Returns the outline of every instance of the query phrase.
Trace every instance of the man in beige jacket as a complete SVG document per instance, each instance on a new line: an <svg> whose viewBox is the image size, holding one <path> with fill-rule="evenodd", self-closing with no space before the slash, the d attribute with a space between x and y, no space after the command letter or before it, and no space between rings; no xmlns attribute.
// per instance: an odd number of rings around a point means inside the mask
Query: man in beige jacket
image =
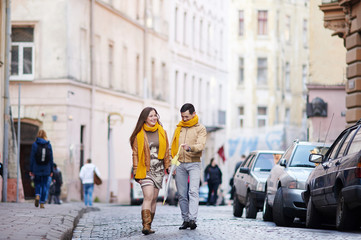
<svg viewBox="0 0 361 240"><path fill-rule="evenodd" d="M199 190L201 174L201 156L205 146L207 133L205 127L198 122L198 117L196 114L194 106L189 103L185 103L180 110L182 119L177 126L176 130L175 130L172 142L171 153L173 158L177 153L179 146L181 146L180 150L179 159L180 165L177 167L175 176L176 184L179 196L179 203L183 220L183 224L179 228L180 230L189 228L193 230L197 227L196 223L199 203Z"/></svg>

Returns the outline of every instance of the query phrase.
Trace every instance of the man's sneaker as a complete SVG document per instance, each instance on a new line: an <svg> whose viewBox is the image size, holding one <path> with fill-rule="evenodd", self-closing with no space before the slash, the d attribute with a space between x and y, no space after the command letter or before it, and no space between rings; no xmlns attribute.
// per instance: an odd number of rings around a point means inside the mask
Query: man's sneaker
<svg viewBox="0 0 361 240"><path fill-rule="evenodd" d="M192 230L196 229L197 226L194 220L190 220L189 225L190 229Z"/></svg>
<svg viewBox="0 0 361 240"><path fill-rule="evenodd" d="M38 207L39 205L40 196L38 195L36 195L35 198L35 207Z"/></svg>
<svg viewBox="0 0 361 240"><path fill-rule="evenodd" d="M186 221L182 222L184 223L179 227L179 230L183 230L188 228L189 227L191 226L189 225L190 223Z"/></svg>

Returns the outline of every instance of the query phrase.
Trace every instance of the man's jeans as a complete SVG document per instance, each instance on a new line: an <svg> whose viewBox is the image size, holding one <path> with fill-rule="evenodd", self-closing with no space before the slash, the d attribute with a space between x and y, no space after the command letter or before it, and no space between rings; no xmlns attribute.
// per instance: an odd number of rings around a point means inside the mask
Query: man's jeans
<svg viewBox="0 0 361 240"><path fill-rule="evenodd" d="M199 191L201 171L201 162L196 162L194 163L181 163L176 169L176 174L175 176L176 184L179 196L179 203L182 215L183 220L188 221L192 220L196 221L198 212L199 200ZM188 177L189 179L189 189L188 186Z"/></svg>
<svg viewBox="0 0 361 240"><path fill-rule="evenodd" d="M92 193L93 195L94 184L83 184L84 196L84 202L86 206L92 206Z"/></svg>
<svg viewBox="0 0 361 240"><path fill-rule="evenodd" d="M40 203L45 203L46 196L47 192L47 187L48 177L50 176L39 176L35 175L34 181L35 187L35 195L39 195L40 197Z"/></svg>

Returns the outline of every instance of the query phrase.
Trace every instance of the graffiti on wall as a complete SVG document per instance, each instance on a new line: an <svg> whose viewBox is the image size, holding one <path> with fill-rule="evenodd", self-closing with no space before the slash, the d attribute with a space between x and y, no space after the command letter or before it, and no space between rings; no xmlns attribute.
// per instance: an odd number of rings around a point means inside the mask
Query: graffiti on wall
<svg viewBox="0 0 361 240"><path fill-rule="evenodd" d="M306 136L306 131L299 128L289 127L286 129L282 126L275 126L271 127L262 129L240 129L233 131L231 136L227 139L228 158L233 159L231 158L239 159L241 155L245 154L246 155L252 151L257 150L285 150L287 147L294 139L305 140Z"/></svg>

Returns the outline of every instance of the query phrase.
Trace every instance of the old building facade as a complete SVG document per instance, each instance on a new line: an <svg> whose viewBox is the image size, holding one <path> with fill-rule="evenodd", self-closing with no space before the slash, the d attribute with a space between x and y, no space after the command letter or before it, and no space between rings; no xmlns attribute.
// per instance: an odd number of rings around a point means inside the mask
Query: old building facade
<svg viewBox="0 0 361 240"><path fill-rule="evenodd" d="M346 95L345 91L346 75L346 64L345 60L346 50L342 45L342 39L332 37L332 31L323 27L323 14L319 7L323 2L320 0L310 0L310 9L309 54L310 61L307 86L308 94L308 103L309 107L319 99L327 103L326 116L309 116L308 125L308 133L310 141L320 141L333 142L346 125L345 112L346 114L346 106L345 101ZM308 109L311 110L308 114L313 114L312 109ZM328 61L332 55L332 61Z"/></svg>
<svg viewBox="0 0 361 240"><path fill-rule="evenodd" d="M324 27L330 29L333 31L332 35L340 37L344 40L344 45L347 51L346 56L347 69L346 74L347 81L346 82L346 121L349 125L361 119L361 57L360 53L361 45L361 36L360 32L361 28L361 2L353 0L323 0L320 8L324 14Z"/></svg>
<svg viewBox="0 0 361 240"><path fill-rule="evenodd" d="M88 158L92 158L102 174L103 184L95 187L94 196L101 201L114 201L120 203L129 203L130 196L131 152L129 138L141 110L147 106L154 106L158 111L170 141L176 125L180 119L179 108L185 102L193 102L202 122L211 131L224 128L226 103L222 101L226 90L226 67L225 34L214 43L211 33L215 36L225 27L226 21L224 17L226 5L222 13L210 10L224 1L214 1L211 7L201 1L189 1L141 0L133 1L89 0L71 1L64 0L46 1L37 0L33 1L16 0L12 2L12 26L13 34L10 94L14 118L17 119L19 91L17 87L21 84L20 107L21 129L21 166L25 197L30 198L34 195L29 176L29 156L31 145L38 129L45 129L53 146L55 161L63 172L64 184L62 190L62 198L68 201L81 199L81 186L78 174L80 168ZM213 137L221 131L210 133L205 156L210 157L225 142L219 137ZM204 20L203 35L191 28L192 16L183 18L184 14L192 11L198 23ZM203 47L208 43L209 49L195 52L190 43L194 35L200 36L202 41L196 43ZM188 45L174 38L176 32L180 34L186 32ZM179 9L179 15L175 13L175 9Z"/></svg>

